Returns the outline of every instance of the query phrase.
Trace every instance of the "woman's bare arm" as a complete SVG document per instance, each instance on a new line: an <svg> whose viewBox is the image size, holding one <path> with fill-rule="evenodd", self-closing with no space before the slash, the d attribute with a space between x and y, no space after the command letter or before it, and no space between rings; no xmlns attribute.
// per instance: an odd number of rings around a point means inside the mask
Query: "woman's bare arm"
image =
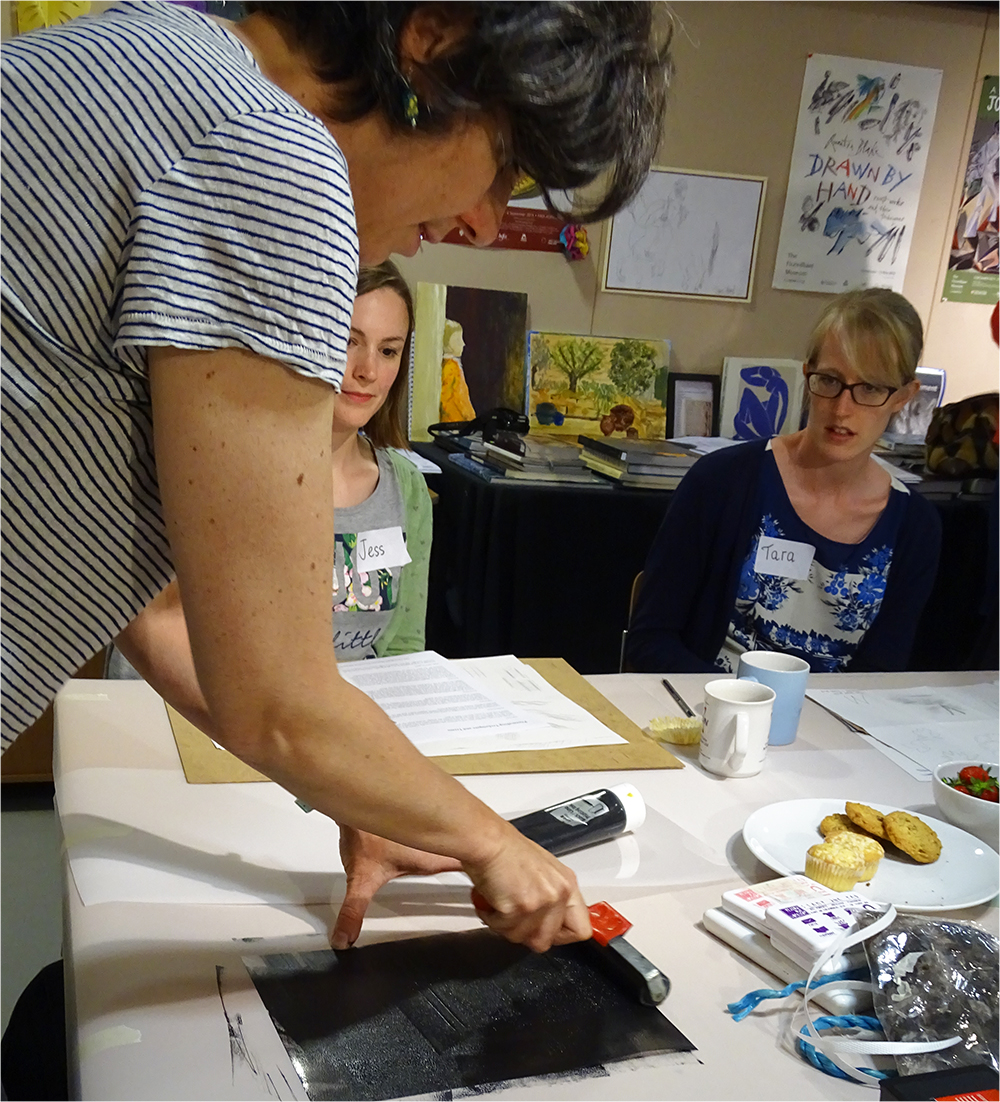
<svg viewBox="0 0 1000 1102"><path fill-rule="evenodd" d="M328 385L299 377L278 363L235 348L200 352L155 347L149 353L158 479L197 672L217 740L236 755L339 822L418 849L457 858L498 913L489 923L508 937L537 949L589 935L589 921L571 871L525 839L456 781L422 756L370 699L340 678L334 656L330 616L330 582L333 564L330 439L333 392Z"/></svg>
<svg viewBox="0 0 1000 1102"><path fill-rule="evenodd" d="M197 678L192 655L185 616L178 586L174 579L135 618L117 638L115 643L132 666L178 711L203 732L214 737L214 724Z"/></svg>

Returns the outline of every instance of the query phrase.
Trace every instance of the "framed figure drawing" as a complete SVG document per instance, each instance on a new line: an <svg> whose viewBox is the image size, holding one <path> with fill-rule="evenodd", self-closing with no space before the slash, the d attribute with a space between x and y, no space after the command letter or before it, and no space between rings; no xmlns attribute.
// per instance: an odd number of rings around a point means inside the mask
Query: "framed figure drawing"
<svg viewBox="0 0 1000 1102"><path fill-rule="evenodd" d="M754 274L766 188L766 178L658 167L653 167L632 203L613 217L606 238L601 290L608 292L663 295L745 302L752 300Z"/></svg>
<svg viewBox="0 0 1000 1102"><path fill-rule="evenodd" d="M723 367L719 436L742 441L764 439L797 431L800 426L805 386L802 360L740 357L725 357Z"/></svg>
<svg viewBox="0 0 1000 1102"><path fill-rule="evenodd" d="M667 398L667 416L666 435L667 439L691 436L714 436L718 434L720 388L721 382L720 375L696 374L673 374L668 377Z"/></svg>

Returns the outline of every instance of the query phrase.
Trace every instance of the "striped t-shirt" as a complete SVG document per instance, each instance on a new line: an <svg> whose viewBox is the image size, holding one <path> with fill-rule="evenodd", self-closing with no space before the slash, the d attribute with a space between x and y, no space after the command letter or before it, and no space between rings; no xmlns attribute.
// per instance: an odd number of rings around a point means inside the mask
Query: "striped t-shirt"
<svg viewBox="0 0 1000 1102"><path fill-rule="evenodd" d="M266 79L240 40L200 13L168 3L120 4L101 15L15 38L2 49L3 654L2 746L38 717L63 682L147 604L173 574L162 515L153 452L146 346L243 347L338 387L343 373L359 256L346 161L324 124Z"/></svg>

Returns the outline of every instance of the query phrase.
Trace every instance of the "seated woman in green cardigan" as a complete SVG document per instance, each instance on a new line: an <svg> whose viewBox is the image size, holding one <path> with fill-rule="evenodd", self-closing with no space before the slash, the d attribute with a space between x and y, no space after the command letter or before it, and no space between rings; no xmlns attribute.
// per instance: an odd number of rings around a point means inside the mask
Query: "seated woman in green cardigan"
<svg viewBox="0 0 1000 1102"><path fill-rule="evenodd" d="M401 420L406 410L407 368L413 323L413 302L408 286L391 260L360 271L352 317L345 378L336 401L332 428L335 561L332 583L333 631L337 659L343 661L424 650L428 571L432 532L431 501L423 477L411 462L392 449L408 445ZM193 666L179 590L174 580L142 611L116 640L118 648L141 675L153 654L168 655L177 687L194 685Z"/></svg>

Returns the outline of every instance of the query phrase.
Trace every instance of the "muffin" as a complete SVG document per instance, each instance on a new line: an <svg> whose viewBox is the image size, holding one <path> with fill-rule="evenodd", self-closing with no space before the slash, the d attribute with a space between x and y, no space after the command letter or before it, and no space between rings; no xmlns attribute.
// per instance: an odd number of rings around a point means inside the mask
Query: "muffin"
<svg viewBox="0 0 1000 1102"><path fill-rule="evenodd" d="M805 872L808 877L836 891L850 891L861 878L868 863L859 849L850 843L849 839L853 836L848 832L839 832L826 841L814 845L807 850Z"/></svg>
<svg viewBox="0 0 1000 1102"><path fill-rule="evenodd" d="M659 742L664 742L676 745L693 745L699 742L701 738L703 725L701 719L682 717L666 716L650 720L647 730L650 735Z"/></svg>
<svg viewBox="0 0 1000 1102"><path fill-rule="evenodd" d="M863 862L861 874L858 879L865 882L870 881L875 874L884 853L883 847L873 838L855 832L840 832L835 836L841 838L843 844L855 850Z"/></svg>

